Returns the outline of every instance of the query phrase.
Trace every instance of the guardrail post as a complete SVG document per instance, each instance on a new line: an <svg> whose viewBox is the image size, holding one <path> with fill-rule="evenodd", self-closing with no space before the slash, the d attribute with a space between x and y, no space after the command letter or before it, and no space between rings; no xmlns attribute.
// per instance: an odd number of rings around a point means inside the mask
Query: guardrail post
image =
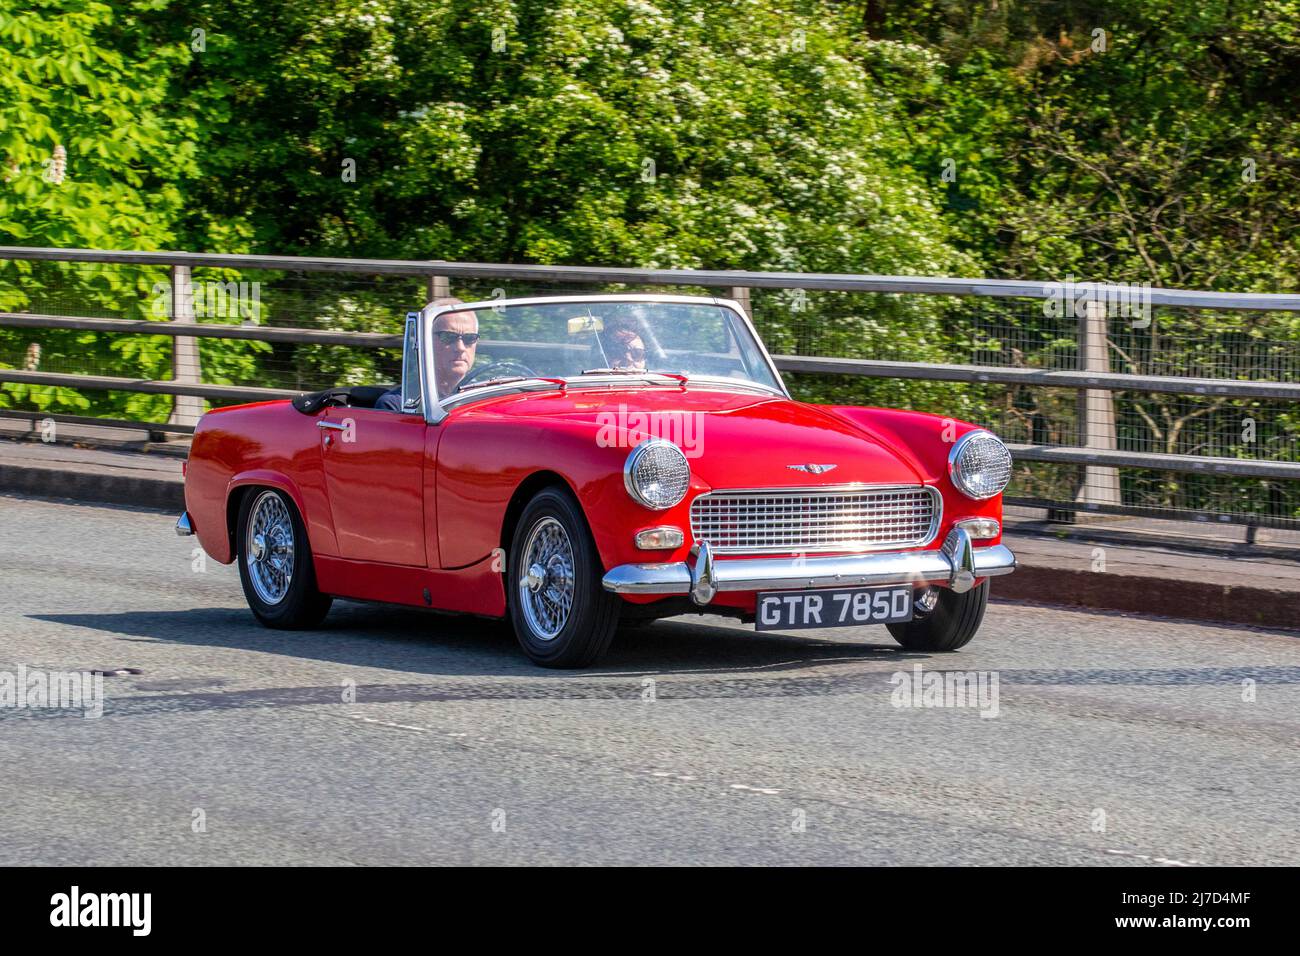
<svg viewBox="0 0 1300 956"><path fill-rule="evenodd" d="M450 297L450 288L449 277L442 275L432 275L428 276L427 298L428 303L444 298ZM442 262L446 260L432 260L435 262Z"/></svg>
<svg viewBox="0 0 1300 956"><path fill-rule="evenodd" d="M1089 450L1113 451L1118 447L1113 392L1101 389L1082 389L1078 397L1078 423L1080 444ZM1104 373L1110 372L1107 339L1107 309L1105 300L1090 298L1086 301L1086 314L1079 319L1079 366L1081 371ZM1122 504L1118 468L1084 465L1076 501L1083 504L1117 505Z"/></svg>
<svg viewBox="0 0 1300 956"><path fill-rule="evenodd" d="M197 339L189 336L175 336L173 351L173 380L178 383L197 384L201 382L200 358ZM172 322L195 324L192 280L190 266L178 266L171 267L172 307ZM204 411L204 400L198 396L176 395L174 400L172 412L168 420L169 424L195 426Z"/></svg>
<svg viewBox="0 0 1300 956"><path fill-rule="evenodd" d="M750 297L750 289L747 287L731 287L731 298L739 303L748 317L752 318L753 314L752 311Z"/></svg>

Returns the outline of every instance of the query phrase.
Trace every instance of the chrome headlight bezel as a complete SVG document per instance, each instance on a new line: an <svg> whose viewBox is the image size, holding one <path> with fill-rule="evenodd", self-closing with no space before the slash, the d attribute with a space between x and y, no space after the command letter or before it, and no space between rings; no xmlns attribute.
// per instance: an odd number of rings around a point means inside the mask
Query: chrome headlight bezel
<svg viewBox="0 0 1300 956"><path fill-rule="evenodd" d="M1011 456L1004 443L993 433L983 429L976 429L966 433L955 443L948 457L948 472L951 482L961 493L975 500L986 500L1001 494L1009 482L1012 472ZM975 441L986 443L992 441L1002 452L1006 459L1006 477L995 490L981 493L981 489L973 487L968 474L964 474L960 465L963 453Z"/></svg>
<svg viewBox="0 0 1300 956"><path fill-rule="evenodd" d="M628 456L624 465L624 485L629 495L639 504L652 511L664 511L677 505L685 498L690 486L690 470L689 463L683 451L674 443L661 438L649 438L637 445ZM676 454L680 461L684 476L680 483L680 492L670 500L664 496L653 500L638 483L637 468L651 453L656 454Z"/></svg>

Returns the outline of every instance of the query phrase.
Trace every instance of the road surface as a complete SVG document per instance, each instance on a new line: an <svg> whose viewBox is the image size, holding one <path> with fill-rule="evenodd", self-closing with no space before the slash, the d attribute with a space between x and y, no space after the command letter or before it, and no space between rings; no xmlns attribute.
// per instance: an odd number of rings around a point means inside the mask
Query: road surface
<svg viewBox="0 0 1300 956"><path fill-rule="evenodd" d="M0 671L137 670L104 678L104 715L88 720L79 711L0 707L0 864L988 864L1240 865L1300 863L1300 639L1294 634L999 603L995 597L980 635L959 655L906 654L879 628L760 635L738 623L711 617L680 618L620 634L606 662L586 672L546 672L527 663L506 630L484 621L340 602L318 633L283 633L258 628L244 605L236 569L193 557L194 542L172 534L173 517L150 511L0 496ZM974 671L986 681L984 706L899 706L920 671Z"/></svg>

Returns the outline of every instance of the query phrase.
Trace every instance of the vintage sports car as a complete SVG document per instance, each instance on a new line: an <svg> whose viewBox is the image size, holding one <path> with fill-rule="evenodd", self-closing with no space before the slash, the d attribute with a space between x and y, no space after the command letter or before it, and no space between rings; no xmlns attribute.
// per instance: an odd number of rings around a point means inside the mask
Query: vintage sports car
<svg viewBox="0 0 1300 956"><path fill-rule="evenodd" d="M270 628L313 628L322 622L335 596L509 619L524 651L537 664L554 667L588 666L603 655L620 624L695 611L731 615L767 630L883 624L906 649L954 651L972 639L984 616L991 577L1014 571L1014 555L1001 542L1001 493L1012 472L1009 452L993 433L939 416L888 409L813 405L792 399L742 307L730 300L669 295L591 295L432 305L407 317L401 387L349 387L207 412L197 426L186 470L185 511L176 524L218 562L236 561L253 616Z"/></svg>

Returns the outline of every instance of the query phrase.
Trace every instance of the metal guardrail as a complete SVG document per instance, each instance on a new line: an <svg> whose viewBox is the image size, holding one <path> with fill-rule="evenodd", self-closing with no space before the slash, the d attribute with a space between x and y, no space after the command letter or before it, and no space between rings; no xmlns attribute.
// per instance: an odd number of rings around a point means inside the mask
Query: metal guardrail
<svg viewBox="0 0 1300 956"><path fill-rule="evenodd" d="M58 413L23 411L16 411L12 409L0 409L0 422L30 422L29 428L32 433L39 433L44 421L53 421L58 423L137 431L162 435L191 436L195 430L194 425L167 424L91 416L83 416Z"/></svg>
<svg viewBox="0 0 1300 956"><path fill-rule="evenodd" d="M1103 467L1136 467L1183 473L1227 475L1245 477L1300 480L1300 463L1104 450L1091 450L1066 446L1042 446L1008 443L1008 448L1016 460L1089 465ZM173 381L0 369L0 381L40 385L191 396L231 401L252 402L295 397L302 392L283 389L180 383Z"/></svg>
<svg viewBox="0 0 1300 956"><path fill-rule="evenodd" d="M1300 402L1300 383L1240 381L1174 376L1164 377L1078 371L800 356L774 354L773 359L781 371L810 374L829 374L977 383L997 383L1083 389L1126 390L1264 399L1282 399ZM0 312L0 326L82 330L122 333L378 348L401 348L403 336L383 333L354 333L278 327L189 324ZM75 385L72 381L57 380L45 384ZM78 376L63 376L73 381Z"/></svg>
<svg viewBox="0 0 1300 956"><path fill-rule="evenodd" d="M617 283L745 289L756 288L854 292L879 292L1047 299L1055 296L1048 283L1021 280L718 270L664 269L447 262L439 260L384 260L172 252L110 251L0 246L0 260L11 259L205 268L219 268L469 278L571 283ZM1300 294L1229 293L1153 288L1149 290L1151 304L1208 309L1300 311Z"/></svg>
<svg viewBox="0 0 1300 956"><path fill-rule="evenodd" d="M111 333L197 337L305 344L382 348L402 348L401 334L339 332L307 329L240 325L228 325L129 320L0 312L0 326L97 331Z"/></svg>
<svg viewBox="0 0 1300 956"><path fill-rule="evenodd" d="M1300 401L1300 383L1283 383L1256 381L1240 381L1174 376L1155 376L1070 370L1050 370L1021 367L1008 367L813 357L783 355L773 357L781 370L800 373L861 375L874 377L979 383L994 383L1112 391L1134 391ZM0 325L5 323L0 314Z"/></svg>
<svg viewBox="0 0 1300 956"><path fill-rule="evenodd" d="M51 373L11 369L0 369L0 382L97 390L121 391L207 398L229 401L252 402L294 397L303 393L295 390L179 382L172 380L159 380L78 374Z"/></svg>
<svg viewBox="0 0 1300 956"><path fill-rule="evenodd" d="M646 286L683 286L721 289L748 307L750 288L1047 299L1058 296L1051 284L1016 280L895 276L559 266L160 252L77 250L0 246L0 259L51 261L170 267L175 289L185 290L192 268L209 268L411 276L427 278L429 295L446 294L448 278L555 283L619 283ZM1113 373L1105 360L1105 325L1080 317L1080 369L1059 370L1003 366L985 366L788 355L773 356L781 372L878 378L1041 386L1079 390L1081 446L1010 444L1017 460L1074 464L1103 477L1119 468L1287 480L1300 479L1300 463L1117 450L1113 442L1113 411L1098 420L1109 423L1112 442L1096 444L1085 426L1101 396L1120 391L1155 392L1214 397L1300 401L1300 383ZM173 321L148 321L21 313L0 313L0 326L174 336L178 347L199 338L245 339L269 342L393 349L401 347L401 335L245 325L199 324L178 299ZM228 401L256 401L295 395L292 390L206 384L177 367L176 380L161 381L0 368L0 381L90 389L122 390ZM1144 291L1151 304L1199 309L1300 311L1300 295L1209 292L1152 288ZM1113 510L1113 503L1093 500L1087 510Z"/></svg>

